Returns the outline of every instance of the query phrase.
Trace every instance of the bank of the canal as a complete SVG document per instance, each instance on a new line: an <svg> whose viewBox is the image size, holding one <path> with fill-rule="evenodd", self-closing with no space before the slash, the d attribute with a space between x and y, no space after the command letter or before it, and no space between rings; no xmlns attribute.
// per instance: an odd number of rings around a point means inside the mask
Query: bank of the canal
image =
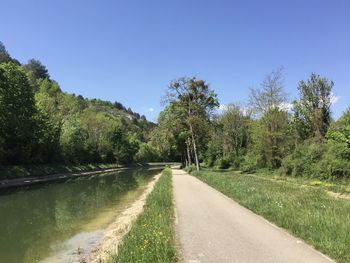
<svg viewBox="0 0 350 263"><path fill-rule="evenodd" d="M148 168L142 168L91 175L73 178L57 183L49 183L12 189L0 189L0 261L9 263L14 262L39 262L47 259L64 262L66 258L75 253L79 253L81 247L87 244L92 248L102 235L105 228L127 207L137 199L154 176L160 172L163 166L152 166Z"/></svg>

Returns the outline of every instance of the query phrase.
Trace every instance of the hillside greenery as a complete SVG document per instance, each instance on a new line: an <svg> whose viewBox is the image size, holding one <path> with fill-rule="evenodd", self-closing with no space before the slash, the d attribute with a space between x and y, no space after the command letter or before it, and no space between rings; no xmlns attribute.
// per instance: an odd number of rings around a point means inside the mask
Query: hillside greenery
<svg viewBox="0 0 350 263"><path fill-rule="evenodd" d="M115 163L122 164L136 162L158 161L162 159L148 142L152 131L156 125L118 102L112 102L95 99L89 99L82 96L64 92L56 81L51 78L47 69L40 61L33 59L24 64L11 57L4 46L0 41L0 166L6 167L16 165L59 164Z"/></svg>

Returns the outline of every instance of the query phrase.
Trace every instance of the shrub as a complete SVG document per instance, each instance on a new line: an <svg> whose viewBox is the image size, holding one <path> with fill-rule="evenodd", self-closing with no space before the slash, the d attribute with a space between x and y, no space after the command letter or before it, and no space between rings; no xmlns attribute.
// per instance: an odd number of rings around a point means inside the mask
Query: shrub
<svg viewBox="0 0 350 263"><path fill-rule="evenodd" d="M223 158L219 158L215 163L218 168L223 169L228 169L230 167L231 163L231 161L229 157L221 157Z"/></svg>
<svg viewBox="0 0 350 263"><path fill-rule="evenodd" d="M241 167L242 172L246 172L251 173L256 172L256 171L258 168L259 159L259 155L258 155L254 153L250 152L245 156L242 164Z"/></svg>
<svg viewBox="0 0 350 263"><path fill-rule="evenodd" d="M283 160L281 171L286 175L303 176L313 178L327 179L350 178L350 149L345 143L341 143L330 141L329 142L320 144L321 143L314 143L298 145L294 152Z"/></svg>
<svg viewBox="0 0 350 263"><path fill-rule="evenodd" d="M323 179L333 179L346 178L350 178L350 166L349 159L343 158L346 153L347 149L343 149L342 145L336 144L331 144L327 150L324 157L318 165L314 167L319 177Z"/></svg>

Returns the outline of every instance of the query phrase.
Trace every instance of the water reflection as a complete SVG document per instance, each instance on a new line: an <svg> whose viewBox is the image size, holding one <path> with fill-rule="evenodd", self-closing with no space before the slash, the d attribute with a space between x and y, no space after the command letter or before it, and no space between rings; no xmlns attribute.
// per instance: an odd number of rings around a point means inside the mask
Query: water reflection
<svg viewBox="0 0 350 263"><path fill-rule="evenodd" d="M2 192L0 196L0 261L9 263L28 262L36 262L52 254L52 247L58 247L71 237L83 231L95 231L106 225L115 217L116 211L120 210L140 192L142 188L154 175L160 171L160 166L155 169L139 169L79 178L61 183L49 184Z"/></svg>

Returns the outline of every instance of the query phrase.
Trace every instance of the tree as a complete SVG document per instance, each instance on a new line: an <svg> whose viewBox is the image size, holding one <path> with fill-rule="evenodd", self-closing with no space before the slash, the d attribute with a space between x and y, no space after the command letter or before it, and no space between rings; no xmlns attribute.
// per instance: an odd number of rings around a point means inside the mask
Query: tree
<svg viewBox="0 0 350 263"><path fill-rule="evenodd" d="M347 145L350 149L350 109L347 109L344 113L336 122L332 123L327 133L326 138L329 140L334 141L338 143L343 143Z"/></svg>
<svg viewBox="0 0 350 263"><path fill-rule="evenodd" d="M246 110L246 111L242 110L238 105L231 104L226 107L221 116L220 121L222 125L223 133L224 144L223 146L224 150L224 154L234 158L234 162L236 167L238 168L241 160L240 161L241 156L244 152L248 145L248 131L250 119L250 111Z"/></svg>
<svg viewBox="0 0 350 263"><path fill-rule="evenodd" d="M284 79L283 75L282 68L280 68L274 71L267 75L261 84L261 89L251 89L249 101L253 108L256 112L264 114L271 109L280 108L286 103L287 94L284 90Z"/></svg>
<svg viewBox="0 0 350 263"><path fill-rule="evenodd" d="M253 131L255 139L255 151L260 154L260 161L265 167L265 165L271 168L279 168L286 153L287 146L289 142L288 129L288 113L283 109L283 105L286 104L286 93L284 92L283 81L284 81L281 69L276 70L267 75L261 85L261 89L252 89L250 96L250 104L262 118L260 119L258 128Z"/></svg>
<svg viewBox="0 0 350 263"><path fill-rule="evenodd" d="M207 165L211 167L212 166L220 160L222 160L224 156L224 153L223 148L225 148L223 129L221 121L221 116L214 115L212 119L211 120L209 132L209 140L205 154L205 160Z"/></svg>
<svg viewBox="0 0 350 263"><path fill-rule="evenodd" d="M37 86L37 81L46 79L50 80L50 77L47 69L39 60L31 59L30 59L27 64L23 65L23 67L27 73L31 84L35 87Z"/></svg>
<svg viewBox="0 0 350 263"><path fill-rule="evenodd" d="M89 154L87 144L88 134L87 130L82 127L80 116L77 114L72 114L63 124L60 139L60 143L62 150L63 160L67 162L74 163L83 163L89 161Z"/></svg>
<svg viewBox="0 0 350 263"><path fill-rule="evenodd" d="M5 45L0 41L0 64L5 63L11 62L17 65L21 65L20 64L17 60L12 58L6 49Z"/></svg>
<svg viewBox="0 0 350 263"><path fill-rule="evenodd" d="M35 139L35 131L37 128L35 119L37 112L35 106L34 95L25 73L20 67L12 63L0 64L0 132L2 155L0 158L2 163L12 164L25 163L32 161L33 151L35 150L33 146Z"/></svg>
<svg viewBox="0 0 350 263"><path fill-rule="evenodd" d="M332 101L332 89L334 85L333 81L329 81L329 80L313 73L312 73L310 77L306 82L302 80L299 83L298 89L300 94L300 98L298 102L296 101L293 102L294 120L295 128L299 138L299 140L304 140L312 137L322 141L326 134L331 121L331 111L330 109Z"/></svg>
<svg viewBox="0 0 350 263"><path fill-rule="evenodd" d="M183 119L187 126L187 130L190 137L187 139L187 148L190 143L193 149L196 168L198 171L200 167L199 162L199 149L198 144L203 133L205 127L208 122L213 109L219 105L216 95L203 80L198 80L195 78L187 78L183 77L172 81L169 86L165 101L174 106L178 112L179 116Z"/></svg>
<svg viewBox="0 0 350 263"><path fill-rule="evenodd" d="M3 63L11 62L11 58L9 54L6 49L6 48L2 42L0 40L0 64Z"/></svg>

